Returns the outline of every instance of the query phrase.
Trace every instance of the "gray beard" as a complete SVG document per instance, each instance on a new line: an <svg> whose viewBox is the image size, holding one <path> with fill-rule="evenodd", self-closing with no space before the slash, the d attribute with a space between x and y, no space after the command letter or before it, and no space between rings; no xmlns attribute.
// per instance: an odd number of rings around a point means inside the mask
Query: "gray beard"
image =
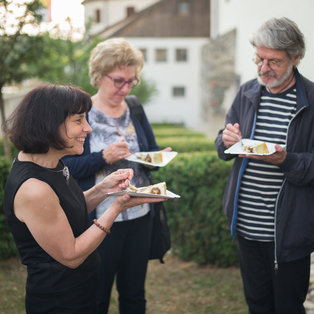
<svg viewBox="0 0 314 314"><path fill-rule="evenodd" d="M287 70L284 74L282 78L279 81L275 76L275 74L270 74L269 76L275 77L275 80L271 83L266 84L262 82L262 80L260 77L260 75L264 72L260 72L258 73L258 77L257 79L259 83L267 88L271 88L278 87L284 83L288 78L291 74L293 70L293 65L291 61Z"/></svg>

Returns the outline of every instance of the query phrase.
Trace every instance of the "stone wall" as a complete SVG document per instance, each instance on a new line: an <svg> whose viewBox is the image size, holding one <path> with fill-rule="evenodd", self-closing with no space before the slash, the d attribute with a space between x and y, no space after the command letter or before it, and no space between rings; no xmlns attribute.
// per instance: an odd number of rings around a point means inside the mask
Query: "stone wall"
<svg viewBox="0 0 314 314"><path fill-rule="evenodd" d="M224 128L224 121L226 113L230 106L239 87L239 79L235 73L235 59L236 31L232 30L224 35L211 40L202 48L202 70L201 74L202 88L202 105L201 130L207 134L211 138L215 138L219 129Z"/></svg>

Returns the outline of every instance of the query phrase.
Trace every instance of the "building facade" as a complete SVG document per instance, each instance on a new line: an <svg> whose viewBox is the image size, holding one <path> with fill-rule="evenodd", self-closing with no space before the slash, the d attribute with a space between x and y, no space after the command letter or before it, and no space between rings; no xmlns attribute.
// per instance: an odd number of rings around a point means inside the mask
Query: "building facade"
<svg viewBox="0 0 314 314"><path fill-rule="evenodd" d="M209 41L209 0L164 0L155 2L141 10L134 12L116 23L97 32L98 36L105 38L116 37L122 37L126 39L132 44L141 49L145 57L145 64L142 76L156 85L158 91L149 104L145 105L145 110L151 122L167 122L182 123L192 129L199 130L202 119L202 102L204 98L202 94L202 73L203 69L202 52L203 48ZM86 18L88 18L88 12L92 11L91 7L87 7L89 2L101 2L101 1L85 1ZM110 1L102 1L104 6ZM125 12L125 6L120 12Z"/></svg>

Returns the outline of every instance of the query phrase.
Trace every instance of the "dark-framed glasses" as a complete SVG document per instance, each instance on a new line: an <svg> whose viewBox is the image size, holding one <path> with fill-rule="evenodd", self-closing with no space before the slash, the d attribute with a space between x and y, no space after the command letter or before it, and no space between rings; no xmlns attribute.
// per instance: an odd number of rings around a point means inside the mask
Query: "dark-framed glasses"
<svg viewBox="0 0 314 314"><path fill-rule="evenodd" d="M115 87L119 89L121 89L126 85L124 84L128 84L128 87L131 88L135 87L139 82L139 81L136 77L128 80L124 80L123 78L115 78L107 74L104 76L106 76L112 80Z"/></svg>
<svg viewBox="0 0 314 314"><path fill-rule="evenodd" d="M275 59L277 58L271 59L266 59L262 58L257 55L255 55L252 60L258 67L261 67L264 63L265 60L267 65L267 66L272 69L274 70L280 68L280 67L284 62L284 60L280 59Z"/></svg>

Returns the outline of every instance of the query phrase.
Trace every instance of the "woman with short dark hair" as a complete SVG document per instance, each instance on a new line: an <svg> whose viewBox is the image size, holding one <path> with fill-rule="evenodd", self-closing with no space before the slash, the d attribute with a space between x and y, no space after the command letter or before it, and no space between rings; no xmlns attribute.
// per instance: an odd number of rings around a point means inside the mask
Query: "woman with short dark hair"
<svg viewBox="0 0 314 314"><path fill-rule="evenodd" d="M87 214L102 201L108 197L107 192L118 191L127 187L134 173L131 169L117 170L90 189L83 193L60 159L66 155L81 154L86 136L92 131L86 119L86 113L91 109L91 100L88 94L75 87L55 85L44 85L31 90L6 122L5 130L13 143L20 151L12 166L11 172L6 183L4 201L4 209L8 224L21 257L22 263L26 265L28 273L25 302L27 313L96 313L96 290L98 275L99 258L95 250L107 235L114 220L126 208L148 202L161 201L159 199L130 198L128 194L116 198L108 210L89 226Z"/></svg>

